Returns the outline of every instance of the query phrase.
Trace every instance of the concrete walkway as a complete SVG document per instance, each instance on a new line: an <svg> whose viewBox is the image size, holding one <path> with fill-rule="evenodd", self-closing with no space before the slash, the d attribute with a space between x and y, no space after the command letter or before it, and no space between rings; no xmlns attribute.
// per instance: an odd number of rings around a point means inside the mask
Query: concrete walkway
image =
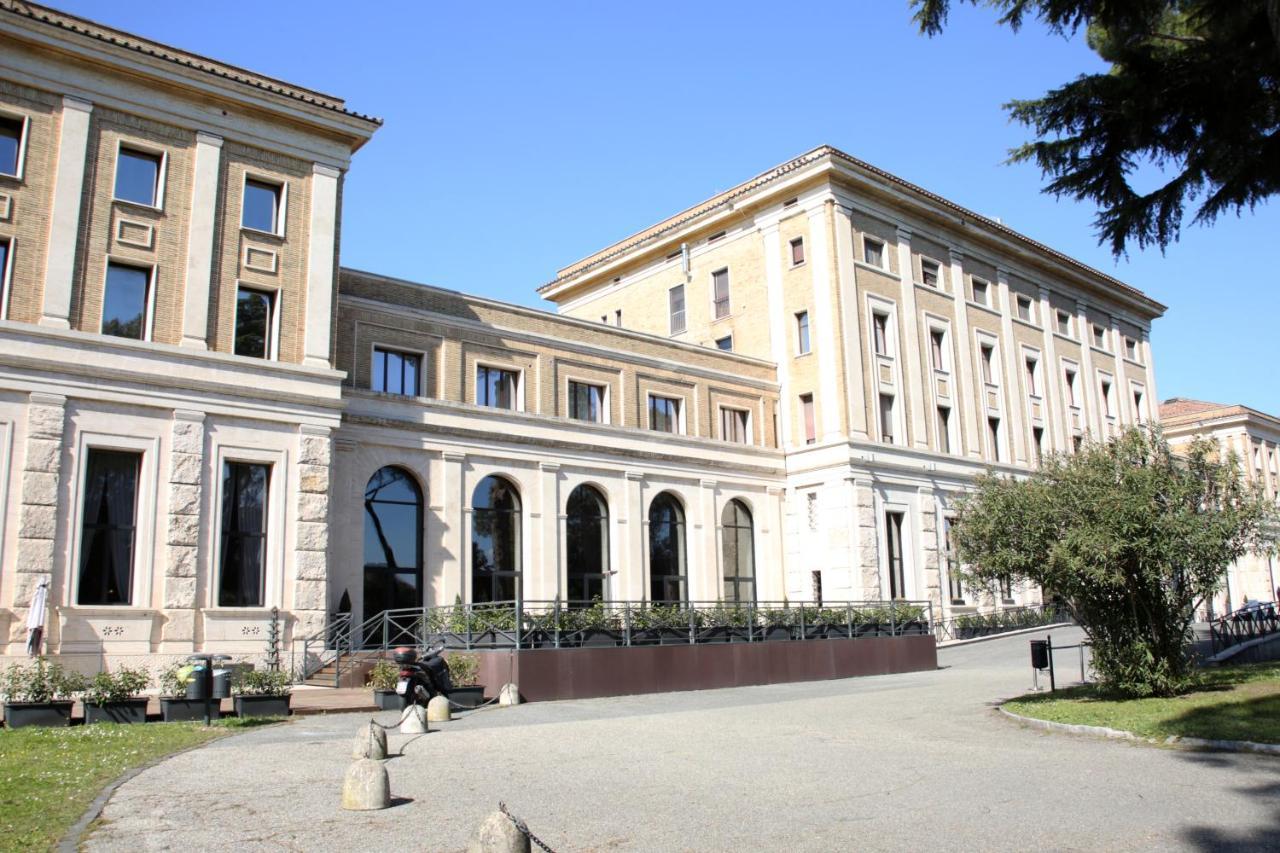
<svg viewBox="0 0 1280 853"><path fill-rule="evenodd" d="M542 704L479 711L415 739L393 733L388 771L399 805L378 813L344 813L337 806L351 738L367 715L326 715L235 736L166 761L120 787L87 845L90 850L205 849L451 851L462 849L474 827L502 800L558 851L881 850L1260 850L1280 847L1280 761L1266 756L1185 752L1042 733L1020 727L993 713L993 703L1030 687L1026 637L943 650L940 671L829 682ZM1053 631L1055 646L1077 641L1078 630Z"/></svg>

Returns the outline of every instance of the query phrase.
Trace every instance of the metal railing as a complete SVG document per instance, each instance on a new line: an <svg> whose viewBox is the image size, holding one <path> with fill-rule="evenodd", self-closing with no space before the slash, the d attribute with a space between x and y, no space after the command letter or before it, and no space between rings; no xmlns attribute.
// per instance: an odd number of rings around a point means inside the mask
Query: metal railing
<svg viewBox="0 0 1280 853"><path fill-rule="evenodd" d="M1073 621L1068 612L1051 604L1042 604L1010 608L984 613L961 614L937 620L935 630L938 642L969 639L1002 634L1059 622Z"/></svg>
<svg viewBox="0 0 1280 853"><path fill-rule="evenodd" d="M332 666L335 687L362 655L383 654L399 645L420 647L439 643L452 650L595 648L742 642L746 643L888 636L931 635L934 631L933 606L927 601L809 603L763 602L728 604L721 602L684 602L674 603L578 601L563 602L559 600L463 604L382 611L356 626L350 619L330 623L326 630L299 641L302 661L294 670L307 679L327 666Z"/></svg>
<svg viewBox="0 0 1280 853"><path fill-rule="evenodd" d="M1213 652L1217 653L1233 646L1255 639L1271 635L1280 632L1280 617L1275 604L1269 602L1246 606L1211 621L1210 626L1210 636Z"/></svg>

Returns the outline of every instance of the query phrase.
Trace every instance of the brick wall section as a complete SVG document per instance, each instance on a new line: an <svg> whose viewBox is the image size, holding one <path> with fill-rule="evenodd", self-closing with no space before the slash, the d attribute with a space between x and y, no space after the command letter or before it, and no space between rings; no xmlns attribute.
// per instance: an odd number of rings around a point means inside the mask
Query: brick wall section
<svg viewBox="0 0 1280 853"><path fill-rule="evenodd" d="M299 441L299 475L297 501L293 592L294 598L292 611L297 620L293 635L297 637L309 636L322 628L327 612L327 569L329 498L332 455L332 441L328 429L303 427Z"/></svg>
<svg viewBox="0 0 1280 853"><path fill-rule="evenodd" d="M35 322L41 314L46 250L54 168L60 119L58 108L60 99L51 94L7 81L0 81L0 107L8 113L26 116L29 122L26 143L24 172L22 180L0 176L0 195L8 197L8 216L0 218L0 236L11 239L13 255L11 287L6 316L12 320Z"/></svg>
<svg viewBox="0 0 1280 853"><path fill-rule="evenodd" d="M28 403L25 447L23 451L22 490L14 595L15 617L11 642L22 642L25 638L26 609L39 583L51 579L54 562L61 466L64 445L65 397L33 392ZM52 641L56 625L49 625L45 631Z"/></svg>
<svg viewBox="0 0 1280 853"><path fill-rule="evenodd" d="M165 613L164 640L169 641L194 641L194 611L197 606L200 528L203 499L204 439L204 414L197 412L177 411L174 415L170 447L168 481L168 511L163 602Z"/></svg>

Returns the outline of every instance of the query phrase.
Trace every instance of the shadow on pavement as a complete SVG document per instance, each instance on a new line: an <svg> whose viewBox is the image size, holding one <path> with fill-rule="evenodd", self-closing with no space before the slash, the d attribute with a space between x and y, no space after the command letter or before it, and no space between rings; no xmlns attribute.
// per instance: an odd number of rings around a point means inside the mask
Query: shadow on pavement
<svg viewBox="0 0 1280 853"><path fill-rule="evenodd" d="M1256 800L1258 815L1266 815L1267 825L1261 828L1244 826L1238 831L1194 824L1181 832L1182 836L1190 848L1201 851L1274 851L1280 848L1280 758L1253 754L1220 752L1179 752L1181 758L1207 768L1237 769L1246 765L1254 772L1261 768L1270 778L1264 782L1239 786L1234 791Z"/></svg>

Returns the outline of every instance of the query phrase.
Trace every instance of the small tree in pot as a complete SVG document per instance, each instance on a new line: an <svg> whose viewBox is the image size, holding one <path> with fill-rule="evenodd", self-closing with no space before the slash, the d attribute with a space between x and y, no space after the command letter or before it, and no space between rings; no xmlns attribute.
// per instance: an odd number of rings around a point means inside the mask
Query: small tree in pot
<svg viewBox="0 0 1280 853"><path fill-rule="evenodd" d="M189 664L174 664L164 671L159 678L161 693L160 701L162 718L165 722L186 721L203 721L206 703L203 699L197 700L189 697L189 687L194 667ZM210 704L210 713L211 719L221 718L220 700L213 700Z"/></svg>
<svg viewBox="0 0 1280 853"><path fill-rule="evenodd" d="M478 681L478 659L475 655L455 653L448 656L450 677L453 687L449 694L449 700L460 707L475 708L484 702L484 686Z"/></svg>
<svg viewBox="0 0 1280 853"><path fill-rule="evenodd" d="M288 673L278 670L269 670L248 669L239 671L233 686L235 710L238 717L278 717L288 716L290 712L290 702L291 684Z"/></svg>
<svg viewBox="0 0 1280 853"><path fill-rule="evenodd" d="M84 697L86 723L108 722L123 723L142 723L146 721L147 698L140 694L151 684L151 675L144 670L121 667L113 673L106 671L99 673L90 681Z"/></svg>
<svg viewBox="0 0 1280 853"><path fill-rule="evenodd" d="M399 676L399 669L394 663L385 659L377 661L369 673L368 684L373 691L375 704L382 710L401 710L404 706L404 700L396 692L396 687Z"/></svg>
<svg viewBox="0 0 1280 853"><path fill-rule="evenodd" d="M30 664L13 663L6 668L0 682L5 701L5 719L7 727L14 728L31 725L52 726L69 726L74 696L85 688L86 680L80 673L67 670L57 663L49 663L42 657Z"/></svg>

